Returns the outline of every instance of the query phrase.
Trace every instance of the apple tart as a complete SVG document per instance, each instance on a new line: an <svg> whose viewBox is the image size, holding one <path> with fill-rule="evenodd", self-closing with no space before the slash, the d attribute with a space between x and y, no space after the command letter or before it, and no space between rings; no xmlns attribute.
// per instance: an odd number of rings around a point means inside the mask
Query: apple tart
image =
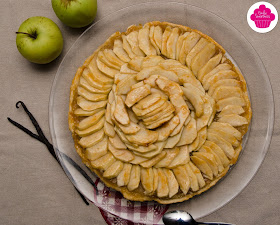
<svg viewBox="0 0 280 225"><path fill-rule="evenodd" d="M154 200L163 204L168 204L184 201L207 190L219 181L236 161L242 148L242 137L247 132L251 117L251 109L246 87L246 83L241 73L225 55L225 50L210 37L198 31L185 26L165 22L153 21L140 26L132 25L124 32L116 32L105 41L84 63L77 71L71 86L69 110L69 125L77 151L83 161L107 186L119 191L129 200L142 201Z"/></svg>

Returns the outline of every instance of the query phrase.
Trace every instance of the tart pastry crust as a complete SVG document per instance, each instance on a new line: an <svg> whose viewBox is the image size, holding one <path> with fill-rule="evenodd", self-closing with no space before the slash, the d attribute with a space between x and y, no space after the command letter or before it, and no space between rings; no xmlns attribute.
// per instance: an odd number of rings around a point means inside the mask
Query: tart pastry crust
<svg viewBox="0 0 280 225"><path fill-rule="evenodd" d="M247 131L252 116L245 80L241 73L225 55L225 50L210 37L198 31L185 26L166 22L155 21L140 25L132 25L124 32L117 32L111 35L84 63L77 71L70 88L69 123L76 149L82 160L107 186L121 192L126 199L138 201L156 201L163 204L168 204L185 201L204 192L217 183L237 160L242 147L242 138Z"/></svg>

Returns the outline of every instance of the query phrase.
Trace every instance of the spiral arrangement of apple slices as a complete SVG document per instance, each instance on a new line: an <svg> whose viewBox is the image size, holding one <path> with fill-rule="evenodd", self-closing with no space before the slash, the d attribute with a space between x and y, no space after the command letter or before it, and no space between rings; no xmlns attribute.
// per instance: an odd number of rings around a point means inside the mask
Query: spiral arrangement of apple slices
<svg viewBox="0 0 280 225"><path fill-rule="evenodd" d="M241 74L225 56L223 48L210 38L200 32L184 26L163 22L151 22L141 26L132 26L124 33L115 33L87 59L83 66L79 68L71 86L69 121L70 130L72 131L76 149L86 165L94 171L104 182L108 186L122 192L127 199L140 201L153 200L165 204L183 201L208 189L216 183L228 170L230 165L235 163L241 150L242 136L246 133L251 117L250 103L248 99L245 80Z"/></svg>

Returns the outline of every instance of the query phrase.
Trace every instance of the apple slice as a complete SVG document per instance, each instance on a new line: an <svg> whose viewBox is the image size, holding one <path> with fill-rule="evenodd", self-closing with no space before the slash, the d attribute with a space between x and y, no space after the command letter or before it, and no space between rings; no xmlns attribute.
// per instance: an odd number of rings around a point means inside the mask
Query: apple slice
<svg viewBox="0 0 280 225"><path fill-rule="evenodd" d="M130 191L132 191L136 189L137 188L138 188L140 181L140 166L138 165L133 165L131 169L129 181L127 185L127 189Z"/></svg>
<svg viewBox="0 0 280 225"><path fill-rule="evenodd" d="M166 156L166 152L164 151L162 151L162 152L153 158L140 164L141 166L145 168L149 168L155 165L156 164Z"/></svg>
<svg viewBox="0 0 280 225"><path fill-rule="evenodd" d="M151 76L154 75L158 75L162 77L164 77L168 79L177 83L179 82L178 76L173 72L172 71L168 71L164 69L163 69L159 66L152 66L154 67L150 67L144 68L138 73L136 78L137 78L138 81L146 79Z"/></svg>
<svg viewBox="0 0 280 225"><path fill-rule="evenodd" d="M143 153L151 152L152 151L157 150L157 146L153 144L146 146L139 146L135 147L131 145L127 144L126 145L128 148L129 149L136 152ZM140 153L139 155L141 155Z"/></svg>
<svg viewBox="0 0 280 225"><path fill-rule="evenodd" d="M91 92L95 94L108 94L110 91L110 89L106 88L108 89L99 89L92 86L85 78L81 77L80 76L80 81L79 86L83 87L84 88L90 92Z"/></svg>
<svg viewBox="0 0 280 225"><path fill-rule="evenodd" d="M182 46L178 59L181 64L184 65L186 64L186 58L189 53L197 43L201 37L197 32L192 31L184 40Z"/></svg>
<svg viewBox="0 0 280 225"><path fill-rule="evenodd" d="M172 170L167 169L163 169L163 171L164 173L167 178L168 182L169 194L168 193L169 198L173 197L177 192L178 194L179 189L179 185L173 172L172 171Z"/></svg>
<svg viewBox="0 0 280 225"><path fill-rule="evenodd" d="M202 128L198 133L199 137L199 143L197 147L198 150L205 142L207 137L207 132L208 132L206 127Z"/></svg>
<svg viewBox="0 0 280 225"><path fill-rule="evenodd" d="M147 195L151 194L153 191L153 169L151 168L141 168L141 183L145 191L144 193Z"/></svg>
<svg viewBox="0 0 280 225"><path fill-rule="evenodd" d="M182 106L187 106L183 96L179 94L173 94L175 95L170 95L169 97L170 101L175 108L176 109L176 113L178 114Z"/></svg>
<svg viewBox="0 0 280 225"><path fill-rule="evenodd" d="M104 134L104 129L100 129L100 130L88 136L83 137L79 140L79 144L84 148L90 147L96 144L102 140L104 136L105 132Z"/></svg>
<svg viewBox="0 0 280 225"><path fill-rule="evenodd" d="M114 42L113 52L123 61L125 62L129 62L131 60L130 58L123 48L123 44L121 40L120 39L116 39Z"/></svg>
<svg viewBox="0 0 280 225"><path fill-rule="evenodd" d="M123 45L123 49L127 52L128 56L132 59L132 58L136 57L136 54L133 52L131 47L127 40L127 37L124 35L122 35Z"/></svg>
<svg viewBox="0 0 280 225"><path fill-rule="evenodd" d="M170 112L165 113L167 114L162 115L162 117L157 120L156 120L152 122L144 122L145 125L147 129L154 129L160 126L171 119L171 117L172 119L174 115L172 111Z"/></svg>
<svg viewBox="0 0 280 225"><path fill-rule="evenodd" d="M191 167L189 163L185 165L185 167L190 179L190 189L194 192L199 190L199 185L198 180L195 174L191 168Z"/></svg>
<svg viewBox="0 0 280 225"><path fill-rule="evenodd" d="M151 66L156 66L161 62L165 60L160 56L158 55L148 55L150 56L146 56L143 61L142 66L142 68L153 67Z"/></svg>
<svg viewBox="0 0 280 225"><path fill-rule="evenodd" d="M123 142L126 144L129 144L130 143L127 139L124 133L117 127L115 127L115 130L117 134L120 138L122 141ZM135 145L137 144L132 144Z"/></svg>
<svg viewBox="0 0 280 225"><path fill-rule="evenodd" d="M218 121L219 122L225 123L229 123L231 126L236 127L248 124L248 122L246 118L236 114L227 114L229 115L225 115L219 118Z"/></svg>
<svg viewBox="0 0 280 225"><path fill-rule="evenodd" d="M208 95L206 94L203 99L204 100L204 104L203 115L201 117L197 118L197 130L199 130L206 126L207 126L213 113L214 104L215 104L214 100Z"/></svg>
<svg viewBox="0 0 280 225"><path fill-rule="evenodd" d="M129 91L126 98L125 103L128 107L131 107L136 103L150 94L152 92L150 91L151 87L147 84L144 85L139 87L131 90L132 91Z"/></svg>
<svg viewBox="0 0 280 225"><path fill-rule="evenodd" d="M235 128L229 124L228 123L214 122L213 122L210 127L211 129L214 128L212 129L217 129L223 131L227 133L229 133L236 137L236 139L240 141L242 138L242 134Z"/></svg>
<svg viewBox="0 0 280 225"><path fill-rule="evenodd" d="M119 82L116 87L116 93L119 95L123 94L127 94L130 90L132 85L136 84L137 83L136 76L136 75L132 75L128 76Z"/></svg>
<svg viewBox="0 0 280 225"><path fill-rule="evenodd" d="M109 151L114 155L114 157L124 162L128 162L134 159L134 157L132 153L128 150L122 149L116 149L109 141L108 147Z"/></svg>
<svg viewBox="0 0 280 225"><path fill-rule="evenodd" d="M161 127L157 129L159 135L158 137L158 141L163 141L167 139L172 132L177 126L180 122L179 116L175 115L177 116L175 116L170 120L166 123L161 126Z"/></svg>
<svg viewBox="0 0 280 225"><path fill-rule="evenodd" d="M107 90L111 89L112 83L113 82L111 82L107 84L105 84L99 81L99 79L93 74L92 73L90 69L86 67L85 67L82 74L82 77L93 87L100 90Z"/></svg>
<svg viewBox="0 0 280 225"><path fill-rule="evenodd" d="M176 148L163 150L166 152L166 156L156 164L155 165L156 168L162 167L166 168L174 159L178 154L179 154L180 150L178 147L174 147Z"/></svg>
<svg viewBox="0 0 280 225"><path fill-rule="evenodd" d="M224 54L220 53L218 54L212 58L198 71L198 75L197 76L200 81L202 81L203 77L208 73L214 69L220 62L222 58L223 55Z"/></svg>
<svg viewBox="0 0 280 225"><path fill-rule="evenodd" d="M107 95L105 94L95 94L88 91L82 87L78 86L78 95L79 95L86 99L87 100L95 102L105 100L107 99Z"/></svg>
<svg viewBox="0 0 280 225"><path fill-rule="evenodd" d="M113 136L115 137L109 137L109 141L112 145L114 148L119 149L127 149L126 145L124 144L118 135Z"/></svg>
<svg viewBox="0 0 280 225"><path fill-rule="evenodd" d="M145 56L145 54L139 47L138 35L138 31L134 31L130 32L126 37L127 37L128 44L129 43L134 54L138 56Z"/></svg>
<svg viewBox="0 0 280 225"><path fill-rule="evenodd" d="M233 158L234 154L235 153L233 148L231 144L222 138L218 135L212 133L208 133L207 138L207 140L211 141L217 144L225 153L228 158L231 159Z"/></svg>
<svg viewBox="0 0 280 225"><path fill-rule="evenodd" d="M113 113L114 117L120 124L124 125L128 125L130 122L130 120L127 112L126 107L124 103L122 98L119 96L117 96L116 100L115 111Z"/></svg>
<svg viewBox="0 0 280 225"><path fill-rule="evenodd" d="M136 74L139 72L137 71L136 71L128 67L128 63L126 63L123 65L122 66L120 70L120 73L132 74Z"/></svg>
<svg viewBox="0 0 280 225"><path fill-rule="evenodd" d="M186 120L190 113L190 110L189 110L187 105L185 104L184 106L183 104L177 113L178 118L179 116L180 122L172 132L170 135L171 137L176 135L179 134L180 131L182 131L182 128Z"/></svg>
<svg viewBox="0 0 280 225"><path fill-rule="evenodd" d="M118 66L120 70L120 67L126 62L122 60L117 56L116 55L112 49L104 49L104 51L103 52L108 61L117 66Z"/></svg>
<svg viewBox="0 0 280 225"><path fill-rule="evenodd" d="M136 105L132 107L133 112L137 115L135 116L141 117L145 117L143 116L147 117L155 115L159 111L156 109L161 108L161 110L162 110L168 106L168 104L164 99L160 99L160 100L156 102L156 103L152 105L148 108L142 110L136 107ZM153 112L157 111L156 112L156 113Z"/></svg>
<svg viewBox="0 0 280 225"><path fill-rule="evenodd" d="M83 96L78 96L77 99L77 103L83 110L90 111L100 108L105 108L105 107L107 103L107 101L103 100L105 101L99 101L95 102L89 101L82 97Z"/></svg>
<svg viewBox="0 0 280 225"><path fill-rule="evenodd" d="M199 71L212 57L216 52L217 48L216 45L210 42L199 52L194 56L191 62L190 67L193 72L195 76L197 76Z"/></svg>
<svg viewBox="0 0 280 225"><path fill-rule="evenodd" d="M156 44L161 51L162 48L162 38L163 32L161 27L160 26L156 26L154 29L154 40Z"/></svg>
<svg viewBox="0 0 280 225"><path fill-rule="evenodd" d="M144 26L143 28L139 30L138 37L139 47L147 56L152 55L157 55L157 51L156 50L151 43L150 40L149 36L150 30L148 26Z"/></svg>
<svg viewBox="0 0 280 225"><path fill-rule="evenodd" d="M175 168L174 167L173 172L176 178L182 192L186 195L188 192L190 188L190 179L186 169L185 166L179 166Z"/></svg>
<svg viewBox="0 0 280 225"><path fill-rule="evenodd" d="M207 46L208 43L209 45L209 41L207 39L203 38L201 38L192 49L187 55L186 60L186 64L190 69L192 61L195 56L206 46Z"/></svg>
<svg viewBox="0 0 280 225"><path fill-rule="evenodd" d="M81 120L77 126L78 129L80 130L84 130L94 125L104 116L105 112L105 111L106 110L102 109L98 111L93 115L85 118L86 119Z"/></svg>
<svg viewBox="0 0 280 225"><path fill-rule="evenodd" d="M133 134L137 133L140 129L140 126L135 123L131 122L128 124L130 125L124 126L120 124L116 125L123 131L124 134Z"/></svg>
<svg viewBox="0 0 280 225"><path fill-rule="evenodd" d="M181 87L182 90L185 96L191 103L194 106L195 110L196 116L199 117L203 114L204 105L203 98L202 100L203 95L201 91L199 89L188 83L184 83L184 87Z"/></svg>
<svg viewBox="0 0 280 225"><path fill-rule="evenodd" d="M217 176L218 174L218 164L215 159L214 155L212 153L202 152L195 152L194 151L193 156L195 156L206 162L211 169L213 173L214 176Z"/></svg>
<svg viewBox="0 0 280 225"><path fill-rule="evenodd" d="M198 167L201 172L205 174L205 177L209 179L209 180L213 180L213 172L205 160L200 158L201 157L195 156L191 156L191 161Z"/></svg>
<svg viewBox="0 0 280 225"><path fill-rule="evenodd" d="M111 78L114 78L115 74L119 72L119 70L115 69L110 67L104 63L98 58L97 57L96 61L98 69L106 75Z"/></svg>
<svg viewBox="0 0 280 225"><path fill-rule="evenodd" d="M104 110L103 108L102 110L102 108L90 111L86 111L80 108L77 108L74 112L74 113L76 116L87 117L94 115L98 112Z"/></svg>
<svg viewBox="0 0 280 225"><path fill-rule="evenodd" d="M225 116L225 115L234 114L240 115L244 113L245 111L242 106L236 105L229 105L223 108L223 109L218 115L219 118Z"/></svg>
<svg viewBox="0 0 280 225"><path fill-rule="evenodd" d="M104 117L102 118L95 124L86 129L83 130L75 129L75 133L79 135L81 137L85 137L94 133L98 131L102 128L104 127L105 118Z"/></svg>
<svg viewBox="0 0 280 225"><path fill-rule="evenodd" d="M180 151L179 152L175 158L173 160L167 167L167 168L171 168L171 169L176 167L179 166L184 165L190 161L188 147L187 145L185 146L183 146L179 147Z"/></svg>
<svg viewBox="0 0 280 225"><path fill-rule="evenodd" d="M122 171L118 174L117 179L117 184L119 187L126 186L128 184L130 176L130 174L132 166L130 163L124 163L124 165Z"/></svg>
<svg viewBox="0 0 280 225"><path fill-rule="evenodd" d="M228 142L235 147L238 147L240 144L238 140L237 140L235 136L230 133L223 131L219 129L211 128L211 125L208 130L208 132L213 133L218 135L224 139Z"/></svg>
<svg viewBox="0 0 280 225"><path fill-rule="evenodd" d="M160 52L160 50L157 45L154 39L154 32L155 28L156 27L152 26L150 28L149 34L149 38L152 45L156 50L157 55L158 55L162 54Z"/></svg>
<svg viewBox="0 0 280 225"><path fill-rule="evenodd" d="M190 121L183 129L180 141L177 144L177 146L182 146L187 144L191 144L194 141L197 136L196 121L191 117Z"/></svg>
<svg viewBox="0 0 280 225"><path fill-rule="evenodd" d="M96 160L91 161L91 166L96 169L105 170L111 166L116 160L114 156L110 153L112 152L108 152L107 154L101 157Z"/></svg>
<svg viewBox="0 0 280 225"><path fill-rule="evenodd" d="M104 177L108 179L111 179L117 177L120 172L122 171L124 163L120 161L117 161L115 162L107 169L106 170L103 174L103 178Z"/></svg>
<svg viewBox="0 0 280 225"><path fill-rule="evenodd" d="M137 165L141 164L141 163L146 161L150 159L146 158L140 156L134 155L134 159L129 162L129 163Z"/></svg>
<svg viewBox="0 0 280 225"><path fill-rule="evenodd" d="M159 177L158 176L158 170L157 169L153 167L152 170L153 168L153 192L155 192L157 190Z"/></svg>
<svg viewBox="0 0 280 225"><path fill-rule="evenodd" d="M205 81L203 84L204 89L207 90L219 80L226 79L238 79L239 77L237 73L231 70L222 70L218 72Z"/></svg>
<svg viewBox="0 0 280 225"><path fill-rule="evenodd" d="M104 139L95 145L91 147L85 149L85 155L90 161L95 160L103 156L108 152L107 147L108 149L108 140L109 139L105 138Z"/></svg>
<svg viewBox="0 0 280 225"><path fill-rule="evenodd" d="M161 54L165 56L167 56L167 42L169 37L171 33L171 27L169 26L167 26L164 31L162 36L161 49Z"/></svg>
<svg viewBox="0 0 280 225"><path fill-rule="evenodd" d="M113 63L108 60L106 56L105 56L103 51L99 51L98 54L98 60L99 60L110 68L114 69L119 71L121 66L113 64Z"/></svg>
<svg viewBox="0 0 280 225"><path fill-rule="evenodd" d="M241 87L241 81L239 81L235 79L221 79L223 80L219 80L216 82L211 86L210 87L208 91L208 93L211 97L216 91L216 89L223 86L234 87Z"/></svg>
<svg viewBox="0 0 280 225"><path fill-rule="evenodd" d="M142 56L137 56L135 57L128 62L128 67L133 70L136 71L141 71L142 67L143 60L146 58Z"/></svg>
<svg viewBox="0 0 280 225"><path fill-rule="evenodd" d="M115 129L114 131L114 126L109 123L106 121L105 120L104 127L104 131L107 136L113 138L116 134Z"/></svg>
<svg viewBox="0 0 280 225"><path fill-rule="evenodd" d="M140 128L140 129L137 133L130 135L126 135L127 140L131 143L135 143L134 144L146 146L153 143L157 141L158 137L158 132L150 130L148 130L144 128Z"/></svg>
<svg viewBox="0 0 280 225"><path fill-rule="evenodd" d="M179 28L175 27L176 28L173 28L169 37L166 45L167 51L167 57L171 59L175 59L176 55L176 46L179 36L180 31Z"/></svg>
<svg viewBox="0 0 280 225"><path fill-rule="evenodd" d="M180 141L183 130L182 128L179 133L173 136L168 138L167 143L165 147L166 148L171 148L175 147L178 143Z"/></svg>
<svg viewBox="0 0 280 225"><path fill-rule="evenodd" d="M179 58L179 55L182 48L184 39L191 33L189 32L185 32L185 33L180 35L178 38L176 45L176 53L175 58L178 62Z"/></svg>
<svg viewBox="0 0 280 225"><path fill-rule="evenodd" d="M169 193L168 180L165 174L162 169L159 168L157 169L158 173L158 181L157 192L157 196L160 198L168 196Z"/></svg>
<svg viewBox="0 0 280 225"><path fill-rule="evenodd" d="M135 106L137 108L141 110L143 110L150 107L152 105L159 101L161 98L160 94L156 93L153 93L149 95L138 102Z"/></svg>
<svg viewBox="0 0 280 225"><path fill-rule="evenodd" d="M148 158L148 159L153 157L161 153L163 148L165 147L166 143L166 141L161 141L163 142L157 142L154 144L157 148L155 150L147 152L148 153L140 153L136 151L133 152L135 153L133 154L138 155L142 157Z"/></svg>
<svg viewBox="0 0 280 225"><path fill-rule="evenodd" d="M171 80L166 79L168 78L159 77L156 81L156 83L161 90L169 96L177 94L182 96L183 95L183 91L181 89L179 84Z"/></svg>
<svg viewBox="0 0 280 225"><path fill-rule="evenodd" d="M238 97L242 98L243 96L243 92L240 87L223 86L218 86L220 87L216 88L212 96L216 101L230 97ZM229 79L232 80L234 79Z"/></svg>
<svg viewBox="0 0 280 225"><path fill-rule="evenodd" d="M205 145L203 145L199 150L199 152L203 152L211 154L214 156L216 163L217 161L218 172L221 173L224 169L223 163L222 162L218 155L209 147Z"/></svg>
<svg viewBox="0 0 280 225"><path fill-rule="evenodd" d="M246 106L246 103L243 98L235 97L228 97L230 98L223 99L218 101L216 105L217 109L218 112L223 110L223 108L227 107L225 106L231 105L242 106L240 107Z"/></svg>
<svg viewBox="0 0 280 225"><path fill-rule="evenodd" d="M112 78L107 76L98 69L96 61L97 56L95 56L91 61L88 66L88 68L92 74L91 79L95 81L95 83L99 83L99 84L107 86L108 85L112 85L113 81L113 79Z"/></svg>
<svg viewBox="0 0 280 225"><path fill-rule="evenodd" d="M189 164L192 170L196 176L198 181L199 187L201 188L205 186L206 184L200 170L190 161Z"/></svg>
<svg viewBox="0 0 280 225"><path fill-rule="evenodd" d="M210 148L220 159L225 169L229 164L230 163L229 161L223 150L216 144L215 143L210 141L206 141L204 144L204 146L206 146Z"/></svg>
<svg viewBox="0 0 280 225"><path fill-rule="evenodd" d="M223 64L220 64L217 66L212 70L206 74L200 79L201 83L203 83L203 84L211 77L215 74L219 72L220 71L224 71L231 70L232 68L232 66L226 63L221 63Z"/></svg>

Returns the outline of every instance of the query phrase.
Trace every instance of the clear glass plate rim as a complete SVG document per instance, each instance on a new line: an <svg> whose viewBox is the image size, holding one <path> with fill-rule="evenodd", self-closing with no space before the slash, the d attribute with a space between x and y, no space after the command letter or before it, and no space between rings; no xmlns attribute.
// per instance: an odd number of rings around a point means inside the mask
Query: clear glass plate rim
<svg viewBox="0 0 280 225"><path fill-rule="evenodd" d="M260 56L252 44L248 40L236 27L220 16L213 12L203 8L190 4L172 1L173 2L167 2L163 3L163 2L156 1L154 2L147 2L136 4L132 4L116 11L112 12L101 18L89 27L79 36L68 50L61 62L59 66L53 81L49 101L49 127L51 132L51 136L53 143L55 147L57 158L62 158L57 150L56 134L54 126L53 113L52 109L54 100L55 93L55 89L57 84L58 77L62 69L64 62L72 50L76 45L81 38L93 27L97 24L110 17L128 9L142 5L157 4L175 4L193 7L207 12L222 20L236 30L249 45L257 56L258 60L261 62L261 66L264 70L265 74L264 78L265 78L266 83L269 87L269 94L272 100L273 109L269 111L269 117L266 135L265 136L266 143L263 147L264 156L259 163L258 168L246 184L242 188L239 192L235 193L229 200L219 207L218 207L202 216L206 216L210 214L224 206L234 199L238 195L243 191L245 187L249 184L256 174L260 168L263 161L268 151L271 141L273 131L274 121L275 106L274 105L274 97L272 87L269 76L268 76L266 68ZM75 186L79 189L72 180L67 168L63 165L64 172L65 172L69 179L73 182Z"/></svg>

